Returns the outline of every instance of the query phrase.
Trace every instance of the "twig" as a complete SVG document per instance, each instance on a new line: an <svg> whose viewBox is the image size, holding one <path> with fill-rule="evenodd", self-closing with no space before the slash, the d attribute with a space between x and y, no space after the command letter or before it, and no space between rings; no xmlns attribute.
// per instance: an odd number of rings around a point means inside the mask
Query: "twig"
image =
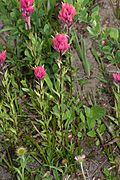
<svg viewBox="0 0 120 180"><path fill-rule="evenodd" d="M80 163L81 169L84 180L86 180L86 178L83 167L83 163L81 161Z"/></svg>
<svg viewBox="0 0 120 180"><path fill-rule="evenodd" d="M88 169L86 169L87 175L87 179L90 180L90 175L88 171Z"/></svg>
<svg viewBox="0 0 120 180"><path fill-rule="evenodd" d="M105 161L97 168L96 169L93 173L94 174L90 177L92 178L103 166L107 161L107 159L105 159Z"/></svg>

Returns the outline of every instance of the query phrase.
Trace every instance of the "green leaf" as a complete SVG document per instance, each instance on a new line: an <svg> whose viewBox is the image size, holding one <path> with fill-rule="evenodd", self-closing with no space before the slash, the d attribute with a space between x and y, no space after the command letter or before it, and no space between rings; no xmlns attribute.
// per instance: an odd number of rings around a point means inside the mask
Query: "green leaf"
<svg viewBox="0 0 120 180"><path fill-rule="evenodd" d="M74 39L75 47L78 54L79 58L82 63L85 73L89 76L90 76L91 69L91 65L87 57L87 52L86 54L87 51L85 41L82 37L81 35L80 42L79 41L78 37L76 32L73 33Z"/></svg>
<svg viewBox="0 0 120 180"><path fill-rule="evenodd" d="M96 121L93 117L91 109L89 107L85 107L85 111L87 118L87 122L89 130L90 129L94 128L94 127L96 123Z"/></svg>
<svg viewBox="0 0 120 180"><path fill-rule="evenodd" d="M96 124L96 121L98 121L104 116L106 111L105 110L104 108L98 105L94 105L92 108L86 107L85 106L85 111L87 118L87 122L89 130L90 129L94 128Z"/></svg>
<svg viewBox="0 0 120 180"><path fill-rule="evenodd" d="M79 82L80 86L82 87L88 83L88 80L86 79L80 79Z"/></svg>
<svg viewBox="0 0 120 180"><path fill-rule="evenodd" d="M57 170L53 170L54 177L56 180L60 180L59 175Z"/></svg>
<svg viewBox="0 0 120 180"><path fill-rule="evenodd" d="M22 83L23 87L27 88L27 85L26 80L21 80L21 85Z"/></svg>
<svg viewBox="0 0 120 180"><path fill-rule="evenodd" d="M25 92L29 92L29 89L27 88L23 88L21 89Z"/></svg>
<svg viewBox="0 0 120 180"><path fill-rule="evenodd" d="M17 134L16 130L11 127L9 130L16 135L17 135Z"/></svg>
<svg viewBox="0 0 120 180"><path fill-rule="evenodd" d="M110 37L116 40L117 41L119 37L119 30L115 28L110 28Z"/></svg>
<svg viewBox="0 0 120 180"><path fill-rule="evenodd" d="M54 166L50 166L51 169L56 169L54 170L58 171L63 174L63 170L61 168Z"/></svg>
<svg viewBox="0 0 120 180"><path fill-rule="evenodd" d="M96 132L93 130L90 131L86 134L91 137L96 137Z"/></svg>
<svg viewBox="0 0 120 180"><path fill-rule="evenodd" d="M101 124L98 130L100 134L103 134L105 132L106 128L107 127L103 124Z"/></svg>
<svg viewBox="0 0 120 180"><path fill-rule="evenodd" d="M31 58L31 57L30 53L28 49L26 49L25 52L25 56L26 56L30 58Z"/></svg>
<svg viewBox="0 0 120 180"><path fill-rule="evenodd" d="M59 118L60 117L59 110L57 105L56 104L53 108L53 114L57 117Z"/></svg>
<svg viewBox="0 0 120 180"><path fill-rule="evenodd" d="M84 135L80 132L78 132L77 136L80 138Z"/></svg>
<svg viewBox="0 0 120 180"><path fill-rule="evenodd" d="M105 108L102 107L98 105L96 105L91 108L92 112L93 118L97 120L97 119L101 119L105 114L106 112Z"/></svg>
<svg viewBox="0 0 120 180"><path fill-rule="evenodd" d="M15 30L15 28L11 27L6 27L2 29L1 28L0 33L8 31Z"/></svg>
<svg viewBox="0 0 120 180"><path fill-rule="evenodd" d="M99 138L96 142L96 146L99 146L100 144Z"/></svg>
<svg viewBox="0 0 120 180"><path fill-rule="evenodd" d="M49 89L52 93L53 87L53 85L47 73L44 79L49 88Z"/></svg>

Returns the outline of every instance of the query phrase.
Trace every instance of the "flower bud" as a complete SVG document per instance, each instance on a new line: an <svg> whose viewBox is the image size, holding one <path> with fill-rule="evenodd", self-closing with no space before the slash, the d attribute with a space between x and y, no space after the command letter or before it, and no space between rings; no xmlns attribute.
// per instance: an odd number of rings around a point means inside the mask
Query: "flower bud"
<svg viewBox="0 0 120 180"><path fill-rule="evenodd" d="M46 73L46 71L45 71L43 66L38 66L34 68L34 73L37 78L41 80L45 77Z"/></svg>

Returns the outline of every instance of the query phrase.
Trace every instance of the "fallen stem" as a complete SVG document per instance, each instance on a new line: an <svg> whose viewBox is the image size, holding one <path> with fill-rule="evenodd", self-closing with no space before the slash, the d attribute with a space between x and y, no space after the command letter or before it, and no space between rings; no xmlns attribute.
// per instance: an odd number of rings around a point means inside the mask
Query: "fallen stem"
<svg viewBox="0 0 120 180"><path fill-rule="evenodd" d="M83 163L81 161L80 163L81 169L84 180L86 180L86 178L83 167Z"/></svg>

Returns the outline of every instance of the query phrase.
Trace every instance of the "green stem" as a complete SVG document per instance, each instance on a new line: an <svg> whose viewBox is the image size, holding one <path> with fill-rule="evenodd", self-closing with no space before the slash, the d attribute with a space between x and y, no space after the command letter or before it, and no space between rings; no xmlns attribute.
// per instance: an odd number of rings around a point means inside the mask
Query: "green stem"
<svg viewBox="0 0 120 180"><path fill-rule="evenodd" d="M62 122L62 63L60 61L60 95L59 99L60 113L60 122ZM62 127L61 128L62 130Z"/></svg>
<svg viewBox="0 0 120 180"><path fill-rule="evenodd" d="M50 140L49 133L47 125L47 121L44 111L43 107L44 95L42 90L43 86L43 84L41 83L43 83L41 79L40 82L40 96L41 106L41 110L42 114L41 112L42 120L44 120L44 125L46 132L47 138L50 145Z"/></svg>
<svg viewBox="0 0 120 180"><path fill-rule="evenodd" d="M42 81L40 79L40 96L42 102Z"/></svg>
<svg viewBox="0 0 120 180"><path fill-rule="evenodd" d="M62 139L61 137L61 142L62 144L63 136L63 128L62 115L62 56L60 53L60 94L59 101L60 115L60 121L61 131Z"/></svg>
<svg viewBox="0 0 120 180"><path fill-rule="evenodd" d="M42 102L43 98L42 91L42 80L40 80L40 102L41 100L40 107L41 109L39 110L43 111L43 106Z"/></svg>
<svg viewBox="0 0 120 180"><path fill-rule="evenodd" d="M22 158L21 168L22 166L22 180L26 179L25 178L24 176L25 166L26 166L24 156Z"/></svg>
<svg viewBox="0 0 120 180"><path fill-rule="evenodd" d="M8 148L6 149L8 157L11 167L13 166L12 160L9 152Z"/></svg>
<svg viewBox="0 0 120 180"><path fill-rule="evenodd" d="M68 51L69 53L69 62L70 76L70 98L72 96L73 90L73 85L72 72L72 66L71 57L70 52L71 54L71 49L70 47ZM69 39L70 37L70 28L71 27L67 26L67 32Z"/></svg>

